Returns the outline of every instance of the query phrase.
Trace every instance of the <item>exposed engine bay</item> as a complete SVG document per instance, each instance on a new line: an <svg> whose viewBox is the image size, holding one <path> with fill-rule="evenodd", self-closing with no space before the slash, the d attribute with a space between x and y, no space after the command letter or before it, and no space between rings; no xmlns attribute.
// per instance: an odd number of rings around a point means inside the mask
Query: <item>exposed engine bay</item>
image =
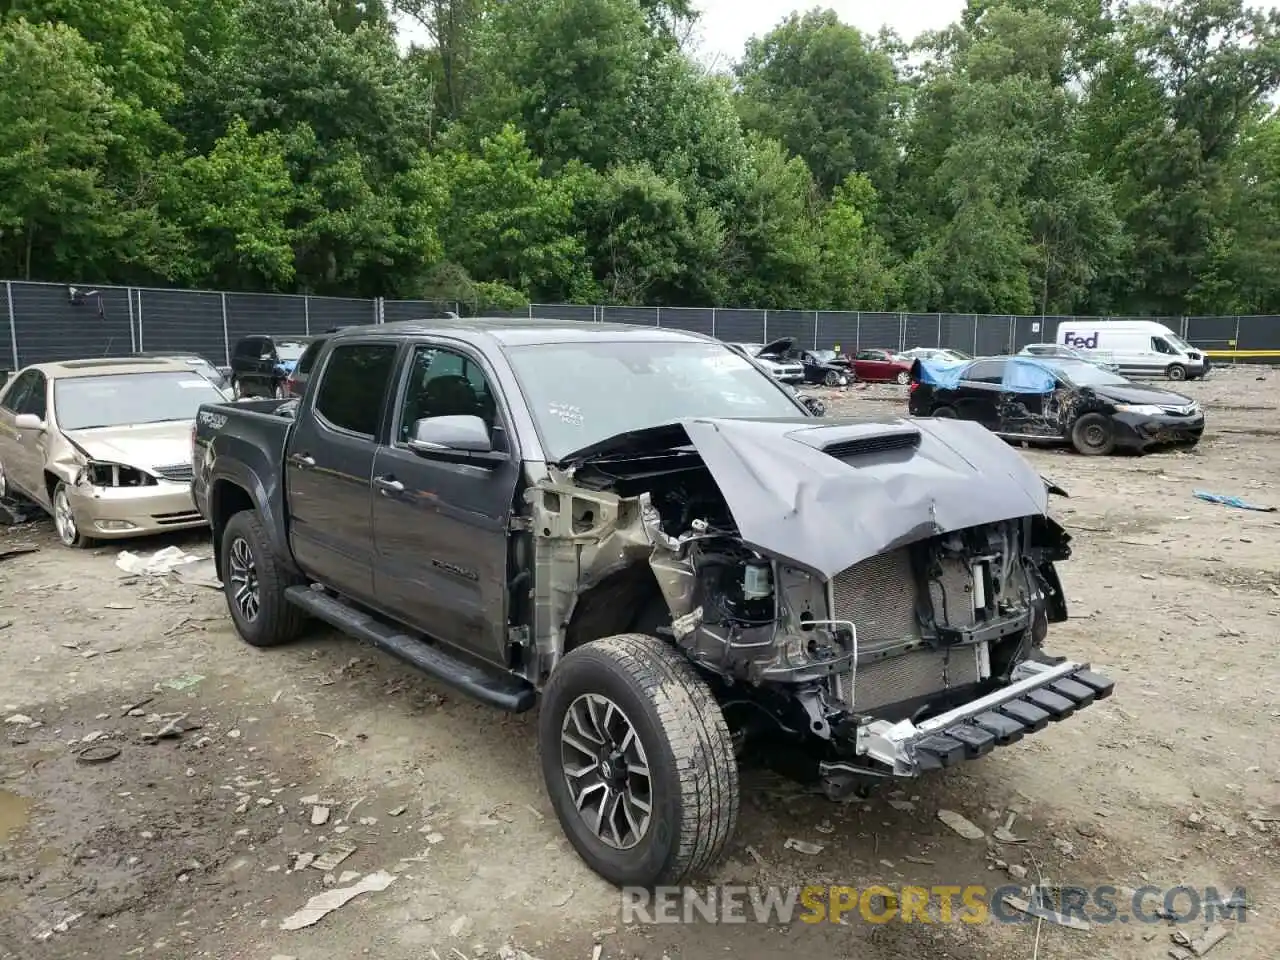
<svg viewBox="0 0 1280 960"><path fill-rule="evenodd" d="M1003 723L988 733L962 710L1004 690L1037 687L1036 675L1059 667L1042 650L1050 624L1067 619L1066 604L1054 564L1070 556L1069 535L1042 510L948 529L932 503L933 529L906 520L904 531L882 515L860 522L875 525L885 548L867 555L875 541L867 539L854 550L807 552L798 541L787 541L788 553L761 548L762 535L742 529L758 516L747 517L743 494L734 505L701 452L686 445L654 454L607 456L562 472L554 468L529 491L535 542L535 640L546 671L573 640L577 598L642 563L653 574L666 608L657 632L667 635L708 675L743 749L754 738L790 740L818 760L830 781L852 782L862 775L910 774L936 765L919 756L919 725L954 711L974 750L1022 735ZM878 442L862 451L839 439L836 462L868 471L873 463L899 473L919 455L921 436L901 431L910 442ZM854 537L848 502L823 525L824 538Z"/></svg>

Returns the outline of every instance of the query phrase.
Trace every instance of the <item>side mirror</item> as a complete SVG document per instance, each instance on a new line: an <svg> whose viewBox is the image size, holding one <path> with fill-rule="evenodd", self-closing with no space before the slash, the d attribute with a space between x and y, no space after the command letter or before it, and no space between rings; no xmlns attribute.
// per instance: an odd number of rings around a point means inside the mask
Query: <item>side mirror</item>
<svg viewBox="0 0 1280 960"><path fill-rule="evenodd" d="M419 419L414 423L411 437L408 442L408 447L420 456L456 463L483 465L507 460L506 454L493 449L489 430L482 418L472 415L453 415Z"/></svg>
<svg viewBox="0 0 1280 960"><path fill-rule="evenodd" d="M826 410L825 404L820 398L812 396L801 396L800 399L804 406L815 416L820 417L825 416Z"/></svg>
<svg viewBox="0 0 1280 960"><path fill-rule="evenodd" d="M44 430L46 426L45 422L39 417L33 414L18 414L15 418L14 422L15 428L23 430Z"/></svg>

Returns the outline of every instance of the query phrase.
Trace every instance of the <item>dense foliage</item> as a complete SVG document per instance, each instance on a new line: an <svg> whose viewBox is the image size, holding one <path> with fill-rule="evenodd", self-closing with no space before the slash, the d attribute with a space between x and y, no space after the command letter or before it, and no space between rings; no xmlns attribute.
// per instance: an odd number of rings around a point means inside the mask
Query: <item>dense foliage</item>
<svg viewBox="0 0 1280 960"><path fill-rule="evenodd" d="M686 49L694 12L683 0L0 0L0 277L455 299L495 304L545 301L1019 313L1280 313L1280 120L1270 103L1280 84L1280 16L1224 0L1145 4L1103 0L970 0L960 23L912 42L861 33L825 10L794 15L750 42L730 74L708 73ZM429 48L400 49L395 23L415 19L432 39Z"/></svg>

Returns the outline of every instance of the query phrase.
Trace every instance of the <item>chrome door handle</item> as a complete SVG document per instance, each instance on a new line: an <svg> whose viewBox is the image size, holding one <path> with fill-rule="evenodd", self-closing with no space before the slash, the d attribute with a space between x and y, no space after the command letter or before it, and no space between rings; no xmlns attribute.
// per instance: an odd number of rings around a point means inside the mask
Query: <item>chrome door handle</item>
<svg viewBox="0 0 1280 960"><path fill-rule="evenodd" d="M315 459L308 455L304 454L294 454L289 458L290 462L300 467L309 468L314 467L316 463Z"/></svg>
<svg viewBox="0 0 1280 960"><path fill-rule="evenodd" d="M404 484L390 477L375 477L373 483L382 490L387 492L400 493L405 490Z"/></svg>

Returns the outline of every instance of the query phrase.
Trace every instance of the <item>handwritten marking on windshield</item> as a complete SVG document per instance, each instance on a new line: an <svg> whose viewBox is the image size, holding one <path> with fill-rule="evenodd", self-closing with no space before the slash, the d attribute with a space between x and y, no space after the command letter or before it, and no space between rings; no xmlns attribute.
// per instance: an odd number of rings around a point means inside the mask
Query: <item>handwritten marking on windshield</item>
<svg viewBox="0 0 1280 960"><path fill-rule="evenodd" d="M552 415L559 418L564 423L576 426L580 426L584 423L584 418L579 407L573 405L562 403L552 402L549 406L549 410Z"/></svg>

